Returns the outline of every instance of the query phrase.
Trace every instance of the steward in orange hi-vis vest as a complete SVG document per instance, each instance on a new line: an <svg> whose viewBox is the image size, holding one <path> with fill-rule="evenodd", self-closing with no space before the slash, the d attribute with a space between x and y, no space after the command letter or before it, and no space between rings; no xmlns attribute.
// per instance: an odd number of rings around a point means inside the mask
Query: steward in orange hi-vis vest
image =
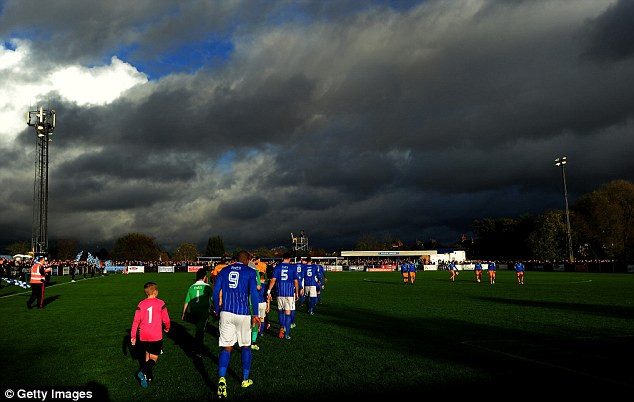
<svg viewBox="0 0 634 402"><path fill-rule="evenodd" d="M30 273L30 284L32 292L31 296L27 301L27 308L31 309L33 301L37 300L37 304L38 308L43 308L44 293L45 285L45 275L47 272L51 272L51 268L47 267L47 257L37 257L35 262L31 268Z"/></svg>

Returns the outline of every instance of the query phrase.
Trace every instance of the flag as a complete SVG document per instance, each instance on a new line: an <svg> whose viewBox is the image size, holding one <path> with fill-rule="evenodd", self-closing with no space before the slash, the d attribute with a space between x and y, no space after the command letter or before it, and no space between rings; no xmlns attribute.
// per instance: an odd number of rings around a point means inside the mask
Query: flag
<svg viewBox="0 0 634 402"><path fill-rule="evenodd" d="M21 281L12 279L2 278L2 280L12 285L19 286L26 289L29 289L30 287L28 283Z"/></svg>
<svg viewBox="0 0 634 402"><path fill-rule="evenodd" d="M80 252L79 252L75 258L75 262L79 262L81 258L81 257L83 254L83 250Z"/></svg>

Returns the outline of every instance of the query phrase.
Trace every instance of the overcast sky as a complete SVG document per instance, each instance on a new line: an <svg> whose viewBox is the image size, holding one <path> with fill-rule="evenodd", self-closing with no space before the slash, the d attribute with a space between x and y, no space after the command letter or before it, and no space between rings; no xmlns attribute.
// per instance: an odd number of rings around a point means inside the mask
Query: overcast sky
<svg viewBox="0 0 634 402"><path fill-rule="evenodd" d="M49 239L70 238L109 249L114 239L133 231L152 235L167 252L186 240L204 246L210 236L221 235L228 247L290 246L290 232L306 231L312 248L350 248L362 234L391 234L409 243L417 239L450 242L469 231L474 218L511 217L563 207L562 176L553 159L566 154L569 160L566 171L570 201L614 179L634 179L634 1L623 0L242 1L84 0L0 0L0 246L31 237L36 132L24 123L25 112L40 105L57 110L57 127L49 151Z"/></svg>

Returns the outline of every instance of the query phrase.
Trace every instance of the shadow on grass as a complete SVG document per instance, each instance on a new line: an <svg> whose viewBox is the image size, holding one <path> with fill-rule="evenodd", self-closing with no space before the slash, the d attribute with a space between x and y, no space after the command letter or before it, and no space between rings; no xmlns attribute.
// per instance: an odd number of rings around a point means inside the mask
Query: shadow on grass
<svg viewBox="0 0 634 402"><path fill-rule="evenodd" d="M320 312L320 316L325 320L343 329L350 342L360 344L366 348L386 351L386 356L394 356L395 360L386 359L376 367L366 367L375 377L357 391L349 384L341 383L339 389L330 390L333 394L356 396L396 395L392 390L398 387L397 395L409 392L450 392L453 397L457 395L464 396L485 395L493 388L498 392L517 392L517 384L513 378L522 378L522 383L532 378L534 388L526 389L522 387L522 395L538 395L546 389L568 396L576 395L583 396L593 393L601 393L608 388L612 391L630 388L621 380L614 381L612 366L626 367L627 359L611 349L598 348L600 341L584 343L588 349L581 353L572 353L582 350L563 339L557 342L558 348L569 348L554 354L547 334L523 331L449 318L407 318L378 313L372 310L340 305L329 305ZM413 384L405 378L400 380L375 373L389 373L403 368L397 365L404 360L410 362L419 358L423 361L432 361L429 367L440 367L443 372L430 383L422 384ZM487 347L480 347L474 341L482 340ZM498 345L506 340L511 342L505 347ZM608 357L603 352L611 352Z"/></svg>
<svg viewBox="0 0 634 402"><path fill-rule="evenodd" d="M109 393L107 387L99 383L95 382L89 382L79 391L82 391L86 389L92 393L90 399L94 401L102 401L106 402L110 401Z"/></svg>
<svg viewBox="0 0 634 402"><path fill-rule="evenodd" d="M43 307L45 307L60 298L60 295L53 295L55 296L46 297L43 301Z"/></svg>
<svg viewBox="0 0 634 402"><path fill-rule="evenodd" d="M29 291L28 289L20 288L20 291L14 290L8 291L5 293L0 294L0 297L3 297L11 295L18 293L25 293L25 294ZM0 289L8 288L10 286L4 286ZM17 287L16 288L17 290Z"/></svg>
<svg viewBox="0 0 634 402"><path fill-rule="evenodd" d="M219 335L218 324L218 317L213 314L210 314L208 322L206 328L205 327L205 332L211 335L216 339L218 339Z"/></svg>
<svg viewBox="0 0 634 402"><path fill-rule="evenodd" d="M216 386L211 379L207 370L204 365L204 361L202 356L210 357L213 363L217 368L218 364L218 358L211 353L206 347L203 348L202 355L196 355L196 345L195 338L190 334L189 330L179 323L172 320L170 330L167 334L167 337L173 341L176 345L180 347L187 357L191 359L195 368L207 386L211 390L215 390ZM235 373L231 372L232 375L238 377Z"/></svg>
<svg viewBox="0 0 634 402"><path fill-rule="evenodd" d="M596 315L613 317L617 318L630 319L634 318L634 307L614 306L609 305L587 304L572 303L549 301L527 300L521 300L497 297L478 297L476 298L484 301L510 305L515 305L523 307L531 307L573 311Z"/></svg>
<svg viewBox="0 0 634 402"><path fill-rule="evenodd" d="M402 278L398 278L393 281L381 280L377 280L364 278L362 282L373 283L379 283L381 284L407 286L403 284ZM396 280L398 279L399 281Z"/></svg>
<svg viewBox="0 0 634 402"><path fill-rule="evenodd" d="M131 340L130 336L131 328L125 329L125 334L122 339L122 354L125 356L130 356L131 360L136 360L139 365L138 371L142 368L145 362L145 354L138 345L131 345ZM136 370L135 373L136 376Z"/></svg>

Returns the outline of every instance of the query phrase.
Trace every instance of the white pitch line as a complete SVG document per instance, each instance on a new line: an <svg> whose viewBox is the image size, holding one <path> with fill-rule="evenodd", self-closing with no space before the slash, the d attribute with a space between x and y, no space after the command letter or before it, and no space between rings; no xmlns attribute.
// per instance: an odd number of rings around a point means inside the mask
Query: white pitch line
<svg viewBox="0 0 634 402"><path fill-rule="evenodd" d="M29 290L30 291L19 292L21 293L16 293L8 295L0 296L0 299L24 294L28 294L32 292ZM46 289L51 288L57 286L65 285L73 283L78 283L78 281L74 282L68 282L47 286ZM95 279L99 277L104 277L102 276L98 276L96 277L81 279L80 281L86 280Z"/></svg>

